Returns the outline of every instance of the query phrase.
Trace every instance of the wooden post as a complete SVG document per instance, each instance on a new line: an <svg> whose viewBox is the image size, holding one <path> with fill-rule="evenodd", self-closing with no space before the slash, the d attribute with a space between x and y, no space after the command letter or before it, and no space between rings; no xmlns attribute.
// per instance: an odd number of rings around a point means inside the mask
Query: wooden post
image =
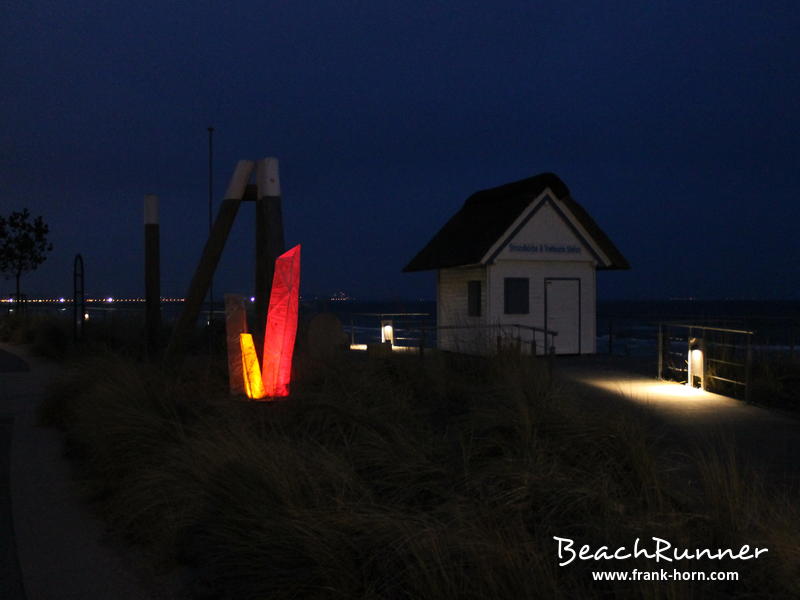
<svg viewBox="0 0 800 600"><path fill-rule="evenodd" d="M145 267L145 323L146 353L151 359L157 353L161 319L160 306L160 287L159 206L158 197L154 195L146 195L144 201Z"/></svg>
<svg viewBox="0 0 800 600"><path fill-rule="evenodd" d="M243 370L243 360L241 348L241 334L248 333L245 302L243 296L232 294L224 294L226 325L227 350L229 381L229 388L232 395L244 395L246 391Z"/></svg>
<svg viewBox="0 0 800 600"><path fill-rule="evenodd" d="M200 261L192 279L184 301L184 306L176 324L166 354L167 362L178 361L185 350L185 346L195 324L204 299L209 289L212 277L220 258L250 177L254 167L253 161L243 160L238 163L231 179L225 199L221 204L210 235L203 250Z"/></svg>
<svg viewBox="0 0 800 600"><path fill-rule="evenodd" d="M255 292L255 311L253 325L254 344L261 360L262 356L265 327L276 259L284 253L284 240L278 159L274 158L266 158L258 161L257 170L256 229Z"/></svg>

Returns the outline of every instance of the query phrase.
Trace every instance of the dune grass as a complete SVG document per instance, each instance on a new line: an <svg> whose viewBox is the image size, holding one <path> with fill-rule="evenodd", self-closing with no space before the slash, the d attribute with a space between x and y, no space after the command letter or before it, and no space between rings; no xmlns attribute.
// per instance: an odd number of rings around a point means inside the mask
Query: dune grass
<svg viewBox="0 0 800 600"><path fill-rule="evenodd" d="M177 374L109 355L75 363L42 406L41 421L64 428L68 452L79 461L81 481L116 534L135 543L163 568L186 568L193 576L192 589L223 598L429 598L433 599L588 598L797 597L800 593L800 512L791 498L765 492L730 453L709 451L689 460L695 468L691 486L648 426L636 418L585 412L551 377L545 363L513 354L486 360L431 353L422 360L414 356L370 357L349 355L322 362L298 357L292 398L282 402L252 403L229 398L223 365L198 359ZM553 536L574 538L576 543L615 548L657 536L683 547L769 547L769 553L756 561L683 561L679 570L740 571L739 582L595 582L590 571L662 568L646 561L577 562L559 568Z"/></svg>

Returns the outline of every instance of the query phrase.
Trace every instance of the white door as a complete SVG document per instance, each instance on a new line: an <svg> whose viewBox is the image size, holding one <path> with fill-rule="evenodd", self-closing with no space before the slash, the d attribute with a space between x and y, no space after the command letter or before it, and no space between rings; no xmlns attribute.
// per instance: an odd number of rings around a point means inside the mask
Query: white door
<svg viewBox="0 0 800 600"><path fill-rule="evenodd" d="M547 329L557 331L554 341L555 350L557 354L580 354L580 333L581 328L580 315L580 279L562 279L554 278L545 280L545 321Z"/></svg>

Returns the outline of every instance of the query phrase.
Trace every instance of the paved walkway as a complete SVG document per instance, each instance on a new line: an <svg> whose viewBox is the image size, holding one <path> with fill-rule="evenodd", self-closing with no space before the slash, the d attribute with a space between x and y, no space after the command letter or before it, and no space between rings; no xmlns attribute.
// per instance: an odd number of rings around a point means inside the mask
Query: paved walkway
<svg viewBox="0 0 800 600"><path fill-rule="evenodd" d="M72 481L68 461L63 458L61 435L55 430L36 426L35 409L58 368L53 364L31 357L18 347L0 344L0 477L4 477L0 490L10 503L0 502L0 535L11 536L0 549L5 551L0 583L0 598L36 600L121 600L164 599L174 597L171 592L156 589L151 581L143 582L141 566L135 566L125 549L117 547L104 538L104 525L92 515ZM2 468L3 460L8 465L6 478Z"/></svg>
<svg viewBox="0 0 800 600"><path fill-rule="evenodd" d="M692 446L708 447L719 442L732 444L738 457L754 468L770 483L796 488L800 483L800 419L790 414L749 405L741 401L674 383L663 382L645 374L641 361L612 360L600 356L557 360L556 371L567 381L573 384L582 400L609 410L638 410L662 425L664 430L686 444L689 451Z"/></svg>

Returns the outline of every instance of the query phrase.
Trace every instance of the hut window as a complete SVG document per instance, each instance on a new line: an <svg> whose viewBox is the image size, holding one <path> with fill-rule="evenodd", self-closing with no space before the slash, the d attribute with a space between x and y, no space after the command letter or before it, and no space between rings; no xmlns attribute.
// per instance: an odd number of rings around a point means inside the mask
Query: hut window
<svg viewBox="0 0 800 600"><path fill-rule="evenodd" d="M504 278L504 310L505 314L529 314L529 278Z"/></svg>
<svg viewBox="0 0 800 600"><path fill-rule="evenodd" d="M468 316L473 317L481 316L481 282L476 280L477 281L468 281Z"/></svg>

